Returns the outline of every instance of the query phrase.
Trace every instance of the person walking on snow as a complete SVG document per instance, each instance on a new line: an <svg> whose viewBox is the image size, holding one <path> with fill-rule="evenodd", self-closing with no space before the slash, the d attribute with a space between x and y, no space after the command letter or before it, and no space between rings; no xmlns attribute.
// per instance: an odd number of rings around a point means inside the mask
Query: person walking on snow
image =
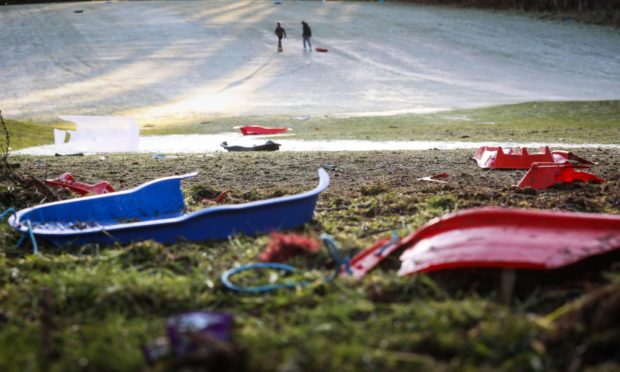
<svg viewBox="0 0 620 372"><path fill-rule="evenodd" d="M310 40L310 39L312 35L311 30L308 24L304 21L301 22L303 30L302 34L304 47L304 50L306 50L306 42L308 45L310 52L312 47Z"/></svg>
<svg viewBox="0 0 620 372"><path fill-rule="evenodd" d="M275 30L275 34L277 35L278 39L278 52L282 52L283 51L282 44L282 39L283 37L286 38L286 32L284 28L282 27L280 22L277 22L277 26Z"/></svg>

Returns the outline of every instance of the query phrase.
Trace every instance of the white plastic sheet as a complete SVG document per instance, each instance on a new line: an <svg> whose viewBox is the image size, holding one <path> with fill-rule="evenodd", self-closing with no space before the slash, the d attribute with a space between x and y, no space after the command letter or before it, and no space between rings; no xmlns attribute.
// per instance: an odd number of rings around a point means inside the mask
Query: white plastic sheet
<svg viewBox="0 0 620 372"><path fill-rule="evenodd" d="M57 153L65 154L82 152L90 153L134 152L138 151L139 141L139 127L133 118L117 116L88 116L62 115L61 119L72 122L76 124L76 131L70 131L54 129L55 148Z"/></svg>

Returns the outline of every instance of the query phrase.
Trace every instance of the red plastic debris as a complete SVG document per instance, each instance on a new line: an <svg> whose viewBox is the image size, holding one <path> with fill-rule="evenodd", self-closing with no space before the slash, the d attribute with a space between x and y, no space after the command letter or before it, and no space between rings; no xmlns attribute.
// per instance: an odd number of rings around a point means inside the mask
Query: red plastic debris
<svg viewBox="0 0 620 372"><path fill-rule="evenodd" d="M205 204L220 204L227 196L228 198L229 190L227 190L220 192L216 197L216 198L212 200L210 199L204 198L206 199L202 199L202 203Z"/></svg>
<svg viewBox="0 0 620 372"><path fill-rule="evenodd" d="M481 267L532 269L553 269L572 264L591 256L606 253L620 248L620 215L576 213L498 208L480 208L451 214L431 221L402 240L402 245L410 247L400 257L402 262L399 272L401 276L422 272L456 268Z"/></svg>
<svg viewBox="0 0 620 372"><path fill-rule="evenodd" d="M317 47L314 49L318 52L324 52L322 53L328 52L328 49L324 48Z"/></svg>
<svg viewBox="0 0 620 372"><path fill-rule="evenodd" d="M92 194L102 194L115 192L115 189L106 181L102 181L97 183L93 185L79 182L75 180L71 173L65 173L59 177L55 179L46 179L46 183L49 185L63 187L67 188L72 191L81 195Z"/></svg>
<svg viewBox="0 0 620 372"><path fill-rule="evenodd" d="M396 235L391 237L387 237L380 240L370 247L362 251L350 260L349 268L352 276L358 280L362 278L373 269L385 258L395 251L396 251L403 247L401 240ZM349 275L349 274L344 266L339 275Z"/></svg>
<svg viewBox="0 0 620 372"><path fill-rule="evenodd" d="M590 173L574 170L577 168L588 168L588 166L580 165L574 165L567 162L563 164L551 163L534 163L518 184L518 187L523 188L530 187L538 190L547 188L557 183L570 183L575 181L590 182L605 182L605 179L601 178Z"/></svg>
<svg viewBox="0 0 620 372"><path fill-rule="evenodd" d="M243 126L239 128L243 135L259 135L274 134L278 134L287 132L290 128L274 128L258 126Z"/></svg>
<svg viewBox="0 0 620 372"><path fill-rule="evenodd" d="M317 253L320 247L319 243L315 238L294 234L288 234L272 233L266 250L259 255L259 260L265 262L284 262L292 257L302 255L308 255Z"/></svg>
<svg viewBox="0 0 620 372"><path fill-rule="evenodd" d="M443 183L447 183L447 181L443 181L442 179L449 177L449 174L444 172L445 173L441 173L431 176L419 178L418 180L425 181Z"/></svg>
<svg viewBox="0 0 620 372"><path fill-rule="evenodd" d="M504 149L500 147L483 146L476 150L474 154L473 159L477 161L479 167L483 168L504 169L529 169L532 163L537 162L554 162L553 156L548 146L545 146L538 149L538 153L534 153L530 154L526 148L510 148Z"/></svg>
<svg viewBox="0 0 620 372"><path fill-rule="evenodd" d="M553 158L556 163L563 163L572 160L578 163L582 164L593 165L598 164L590 161L578 156L573 153L569 151L559 150L552 151Z"/></svg>

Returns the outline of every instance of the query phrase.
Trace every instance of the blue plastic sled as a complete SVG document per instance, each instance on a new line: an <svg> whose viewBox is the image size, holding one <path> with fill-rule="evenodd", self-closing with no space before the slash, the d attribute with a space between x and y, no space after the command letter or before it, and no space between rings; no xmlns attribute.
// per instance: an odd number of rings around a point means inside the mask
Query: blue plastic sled
<svg viewBox="0 0 620 372"><path fill-rule="evenodd" d="M35 236L58 245L74 244L79 245L92 242L104 244L124 243L145 240L152 240L163 243L170 243L180 240L196 241L225 238L237 234L256 234L297 227L311 220L319 194L329 186L329 176L323 169L319 169L319 184L315 189L300 194L234 205L214 206L184 215L185 205L180 186L181 180L194 176L198 173L156 179L130 190L45 204L20 211L9 219L9 223L14 229L27 234L29 221Z"/></svg>

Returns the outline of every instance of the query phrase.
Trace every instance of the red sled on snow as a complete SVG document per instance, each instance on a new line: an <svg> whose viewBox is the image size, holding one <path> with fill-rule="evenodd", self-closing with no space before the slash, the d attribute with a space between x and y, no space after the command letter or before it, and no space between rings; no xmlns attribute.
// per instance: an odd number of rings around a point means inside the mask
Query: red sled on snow
<svg viewBox="0 0 620 372"><path fill-rule="evenodd" d="M324 53L328 52L328 49L324 48L317 47L316 46L315 51Z"/></svg>
<svg viewBox="0 0 620 372"><path fill-rule="evenodd" d="M93 185L80 182L76 181L75 180L71 173L65 173L59 177L55 179L46 179L46 184L54 186L65 187L72 191L81 195L94 194L99 194L112 193L116 190L106 181L102 181L98 183Z"/></svg>
<svg viewBox="0 0 620 372"><path fill-rule="evenodd" d="M401 246L409 247L401 256L401 267L398 274L402 276L418 273L457 268L479 268L483 267L529 269L554 269L573 264L588 257L606 253L620 248L620 216L607 214L574 213L502 208L479 208L456 213L432 220L401 241Z"/></svg>
<svg viewBox="0 0 620 372"><path fill-rule="evenodd" d="M243 135L260 135L279 134L287 132L290 128L273 128L258 126L243 126L239 128Z"/></svg>

